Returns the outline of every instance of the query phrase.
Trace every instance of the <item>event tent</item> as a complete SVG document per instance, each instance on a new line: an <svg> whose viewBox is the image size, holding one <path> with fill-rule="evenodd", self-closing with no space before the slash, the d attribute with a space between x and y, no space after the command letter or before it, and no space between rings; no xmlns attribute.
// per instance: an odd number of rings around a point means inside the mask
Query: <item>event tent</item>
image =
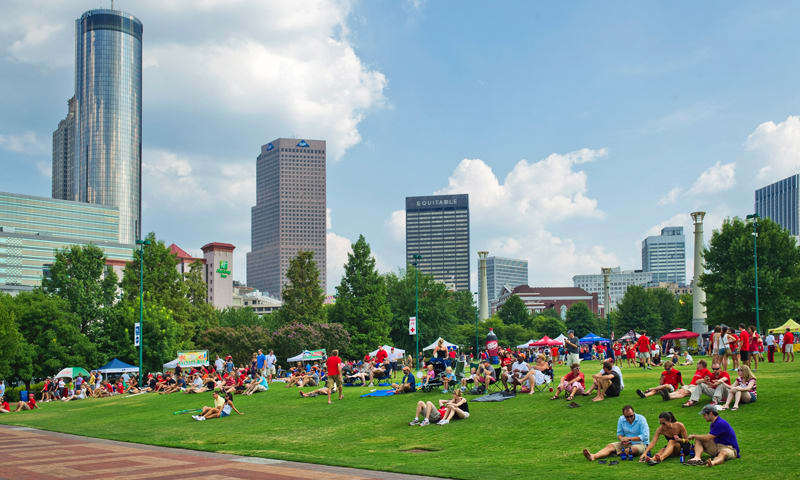
<svg viewBox="0 0 800 480"><path fill-rule="evenodd" d="M319 349L317 350L304 350L302 353L295 356L287 359L287 362L308 361L319 360L323 359L326 355L326 349Z"/></svg>
<svg viewBox="0 0 800 480"><path fill-rule="evenodd" d="M444 344L448 349L452 347L457 347L457 345L451 343L445 340L441 337L438 338L438 339L431 344L426 347L422 349L423 351L432 350L436 347L439 341L440 340L444 340Z"/></svg>
<svg viewBox="0 0 800 480"><path fill-rule="evenodd" d="M605 343L609 343L608 339L598 336L591 332L579 339L579 343L584 344L590 344L598 342Z"/></svg>
<svg viewBox="0 0 800 480"><path fill-rule="evenodd" d="M395 350L395 351L396 356L398 354L404 356L405 354L405 350L395 347L389 346L391 345L384 345L381 347L388 355L393 347ZM370 357L374 357L377 353L378 349L375 350L369 353Z"/></svg>
<svg viewBox="0 0 800 480"><path fill-rule="evenodd" d="M530 341L525 342L522 344L516 346L516 348L527 348L531 346L531 344L532 344L538 340L532 339L528 340Z"/></svg>
<svg viewBox="0 0 800 480"><path fill-rule="evenodd" d="M551 339L547 336L544 336L543 338L538 341L532 343L529 345L538 347L541 346L557 346L562 345L562 342L556 342L555 340Z"/></svg>
<svg viewBox="0 0 800 480"><path fill-rule="evenodd" d="M114 358L103 366L97 369L99 371L103 373L129 373L138 372L139 368L135 366L126 363L116 358Z"/></svg>
<svg viewBox="0 0 800 480"><path fill-rule="evenodd" d="M683 339L694 338L699 336L699 334L682 328L678 328L673 330L661 337L661 341L672 340L676 340Z"/></svg>
<svg viewBox="0 0 800 480"><path fill-rule="evenodd" d="M559 342L561 342L563 345L564 340L568 338L563 334L560 334L560 335L552 340Z"/></svg>
<svg viewBox="0 0 800 480"><path fill-rule="evenodd" d="M790 318L787 322L780 326L769 330L768 332L774 334L778 334L786 332L786 328L789 328L791 332L796 333L800 333L800 324Z"/></svg>

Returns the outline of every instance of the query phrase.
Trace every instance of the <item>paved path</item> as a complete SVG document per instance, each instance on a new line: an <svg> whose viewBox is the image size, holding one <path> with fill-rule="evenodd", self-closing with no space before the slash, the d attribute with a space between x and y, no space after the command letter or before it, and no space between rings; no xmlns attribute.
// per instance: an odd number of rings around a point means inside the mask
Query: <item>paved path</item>
<svg viewBox="0 0 800 480"><path fill-rule="evenodd" d="M217 480L254 479L284 480L307 479L344 480L357 479L379 479L402 480L426 478L433 480L433 477L424 477L258 458L143 445L48 432L29 428L0 425L0 479L36 479L51 480L74 479L112 479L127 480L170 479Z"/></svg>

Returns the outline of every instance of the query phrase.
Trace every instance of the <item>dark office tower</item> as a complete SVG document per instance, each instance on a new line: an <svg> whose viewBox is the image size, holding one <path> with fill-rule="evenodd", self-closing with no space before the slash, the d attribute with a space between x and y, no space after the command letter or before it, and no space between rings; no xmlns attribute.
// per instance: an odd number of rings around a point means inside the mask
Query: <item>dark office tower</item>
<svg viewBox="0 0 800 480"><path fill-rule="evenodd" d="M783 228L789 231L791 235L796 236L800 235L800 174L796 174L756 190L755 195L755 212L762 218L768 218L777 223Z"/></svg>
<svg viewBox="0 0 800 480"><path fill-rule="evenodd" d="M470 290L469 223L469 202L467 194L406 197L406 262L410 264L416 261L421 272L433 275L435 279L456 290ZM422 259L415 259L414 255L421 255Z"/></svg>
<svg viewBox="0 0 800 480"><path fill-rule="evenodd" d="M287 281L286 274L291 260L300 251L312 251L320 274L320 287L326 292L326 141L279 138L261 147L261 152L257 159L256 184L256 204L251 211L251 251L247 253L247 285L280 299Z"/></svg>
<svg viewBox="0 0 800 480"><path fill-rule="evenodd" d="M77 197L77 189L75 184L76 176L74 172L75 164L74 159L75 125L75 101L74 97L68 100L68 113L65 119L61 120L53 134L52 167L52 198L76 201Z"/></svg>
<svg viewBox="0 0 800 480"><path fill-rule="evenodd" d="M134 244L141 234L141 216L142 42L143 24L132 15L116 10L98 9L85 12L76 22L75 118L76 124L74 151L77 176L77 200L114 207L119 210L119 243Z"/></svg>

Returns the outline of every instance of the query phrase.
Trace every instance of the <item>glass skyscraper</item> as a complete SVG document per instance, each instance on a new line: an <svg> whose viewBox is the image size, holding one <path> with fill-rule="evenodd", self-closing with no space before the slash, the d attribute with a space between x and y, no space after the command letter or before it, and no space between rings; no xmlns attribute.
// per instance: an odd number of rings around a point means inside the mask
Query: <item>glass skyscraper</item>
<svg viewBox="0 0 800 480"><path fill-rule="evenodd" d="M755 190L755 211L762 218L768 218L775 222L795 236L800 235L800 174L796 174L789 177L759 189Z"/></svg>
<svg viewBox="0 0 800 480"><path fill-rule="evenodd" d="M528 260L512 259L493 256L487 258L486 262L487 268L487 275L488 299L491 304L498 300L504 286L509 286L512 290L516 287L522 285L528 285ZM479 276L479 285L482 279Z"/></svg>
<svg viewBox="0 0 800 480"><path fill-rule="evenodd" d="M666 227L661 230L661 235L647 237L642 243L642 271L652 273L652 283L666 282L684 285L686 272L685 253L685 238L683 234L683 227Z"/></svg>
<svg viewBox="0 0 800 480"><path fill-rule="evenodd" d="M118 242L131 245L140 237L141 227L142 47L142 24L135 16L116 10L98 9L85 12L76 22L75 51L75 94L70 103L70 112L63 122L74 121L74 127L61 124L54 134L54 166L53 197L116 207L119 212ZM73 145L64 146L64 134L69 132L74 128Z"/></svg>
<svg viewBox="0 0 800 480"><path fill-rule="evenodd" d="M422 255L417 264L420 271L429 274L449 287L456 290L470 290L469 231L469 199L467 194L451 195L424 196L418 197L406 197L406 261L408 265L415 262L414 255Z"/></svg>

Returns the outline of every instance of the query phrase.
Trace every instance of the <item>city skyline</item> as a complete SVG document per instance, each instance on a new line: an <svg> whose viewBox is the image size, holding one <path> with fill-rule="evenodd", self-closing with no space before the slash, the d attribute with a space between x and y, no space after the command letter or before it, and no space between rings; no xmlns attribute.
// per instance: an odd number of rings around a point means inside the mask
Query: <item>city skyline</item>
<svg viewBox="0 0 800 480"><path fill-rule="evenodd" d="M122 2L116 7L129 11L147 25L147 41L143 46L143 230L188 247L196 257L208 237L233 243L237 280L246 278L244 255L249 251L249 211L255 203L255 169L251 154L267 136L326 138L329 144L327 223L328 293L336 287L350 244L363 232L384 272L405 264L403 200L407 195L466 193L471 197L471 260L481 251L530 261L532 285L570 285L571 275L599 271L600 266L638 267L642 240L669 225L692 231L689 211L706 210L706 242L725 217L752 214L754 190L800 172L800 104L792 80L800 68L784 59L795 28L787 21L800 11L794 4L708 6L674 5L656 15L644 7L556 6L520 5L504 11L465 2L455 13L445 2L320 2L318 10L280 2L230 6L211 2L190 12L154 2ZM74 20L98 3L38 4L13 0L6 5L7 17L27 20L0 25L2 100L7 107L0 116L0 190L47 197L52 189L52 129L67 115L65 100L74 94ZM408 63L418 64L425 75L408 75ZM508 19L509 15L543 25L541 29ZM779 48L755 48L758 39ZM681 41L670 41L679 28ZM264 24L259 18L282 19Z"/></svg>

